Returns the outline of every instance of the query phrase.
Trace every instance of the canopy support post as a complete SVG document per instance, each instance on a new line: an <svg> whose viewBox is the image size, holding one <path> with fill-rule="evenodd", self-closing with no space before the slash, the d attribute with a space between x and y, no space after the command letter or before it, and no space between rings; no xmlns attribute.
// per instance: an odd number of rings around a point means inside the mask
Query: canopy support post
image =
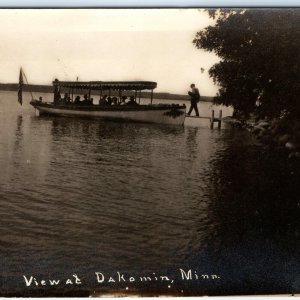
<svg viewBox="0 0 300 300"><path fill-rule="evenodd" d="M151 104L152 106L153 98L153 88L151 91Z"/></svg>
<svg viewBox="0 0 300 300"><path fill-rule="evenodd" d="M141 92L141 90L139 90L139 103L140 105Z"/></svg>
<svg viewBox="0 0 300 300"><path fill-rule="evenodd" d="M89 91L88 98L90 101L91 95L91 86L89 86Z"/></svg>
<svg viewBox="0 0 300 300"><path fill-rule="evenodd" d="M121 103L122 91L123 90L119 89L119 99L118 104L120 104Z"/></svg>

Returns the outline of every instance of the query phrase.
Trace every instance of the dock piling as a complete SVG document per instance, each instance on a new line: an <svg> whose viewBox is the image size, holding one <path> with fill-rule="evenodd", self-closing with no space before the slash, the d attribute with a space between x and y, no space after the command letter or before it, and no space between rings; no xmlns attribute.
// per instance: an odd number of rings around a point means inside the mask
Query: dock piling
<svg viewBox="0 0 300 300"><path fill-rule="evenodd" d="M211 117L205 116L194 116L186 115L187 118L195 118L208 119L210 122L210 129L213 129L214 127L214 123L216 122L218 123L217 128L220 129L221 129L222 119L222 110L219 111L219 116L217 119L215 116L215 112L213 109L212 112Z"/></svg>
<svg viewBox="0 0 300 300"><path fill-rule="evenodd" d="M218 125L218 129L221 129L222 115L222 110L219 111Z"/></svg>
<svg viewBox="0 0 300 300"><path fill-rule="evenodd" d="M213 129L214 127L214 120L215 122L214 114L214 110L212 110L211 123L210 128Z"/></svg>

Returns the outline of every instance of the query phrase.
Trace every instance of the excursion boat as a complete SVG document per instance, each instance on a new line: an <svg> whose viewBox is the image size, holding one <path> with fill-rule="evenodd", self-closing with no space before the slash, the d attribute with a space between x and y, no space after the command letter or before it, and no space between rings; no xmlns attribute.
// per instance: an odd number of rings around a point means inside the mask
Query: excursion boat
<svg viewBox="0 0 300 300"><path fill-rule="evenodd" d="M44 102L40 96L39 100L32 99L30 103L37 111L38 115L49 115L79 117L88 117L115 120L176 125L183 125L185 120L186 110L185 105L173 104L153 104L153 91L157 86L157 82L143 81L117 81L113 82L93 81L88 82L72 81L60 81L56 79L53 81L54 95L53 102ZM145 90L151 91L149 104L140 104L141 94ZM79 95L84 95L84 100L80 102ZM60 95L64 95L63 99Z"/></svg>

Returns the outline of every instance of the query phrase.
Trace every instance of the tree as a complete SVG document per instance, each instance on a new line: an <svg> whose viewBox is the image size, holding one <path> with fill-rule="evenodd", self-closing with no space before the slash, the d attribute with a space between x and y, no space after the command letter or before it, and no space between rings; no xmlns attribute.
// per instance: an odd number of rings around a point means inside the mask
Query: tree
<svg viewBox="0 0 300 300"><path fill-rule="evenodd" d="M300 111L299 103L300 89L300 9L222 9L208 11L211 17L216 19L215 26L209 26L197 33L193 42L195 46L217 54L221 60L210 69L209 73L215 83L220 86L219 91L215 99L216 104L232 105L234 109L247 115L255 110L264 116L277 117L281 114L283 110L294 116L299 115Z"/></svg>

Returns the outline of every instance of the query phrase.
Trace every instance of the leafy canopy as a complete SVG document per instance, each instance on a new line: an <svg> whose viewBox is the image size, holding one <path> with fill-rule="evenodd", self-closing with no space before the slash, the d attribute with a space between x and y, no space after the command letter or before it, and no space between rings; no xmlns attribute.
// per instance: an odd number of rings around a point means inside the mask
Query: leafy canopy
<svg viewBox="0 0 300 300"><path fill-rule="evenodd" d="M259 111L262 115L277 116L284 110L292 114L299 114L300 78L300 9L223 9L208 11L211 17L217 20L215 25L206 27L203 31L198 32L193 42L195 46L217 54L222 59L209 70L209 74L220 88L214 102L225 105L231 105L237 110L247 114L255 110Z"/></svg>

